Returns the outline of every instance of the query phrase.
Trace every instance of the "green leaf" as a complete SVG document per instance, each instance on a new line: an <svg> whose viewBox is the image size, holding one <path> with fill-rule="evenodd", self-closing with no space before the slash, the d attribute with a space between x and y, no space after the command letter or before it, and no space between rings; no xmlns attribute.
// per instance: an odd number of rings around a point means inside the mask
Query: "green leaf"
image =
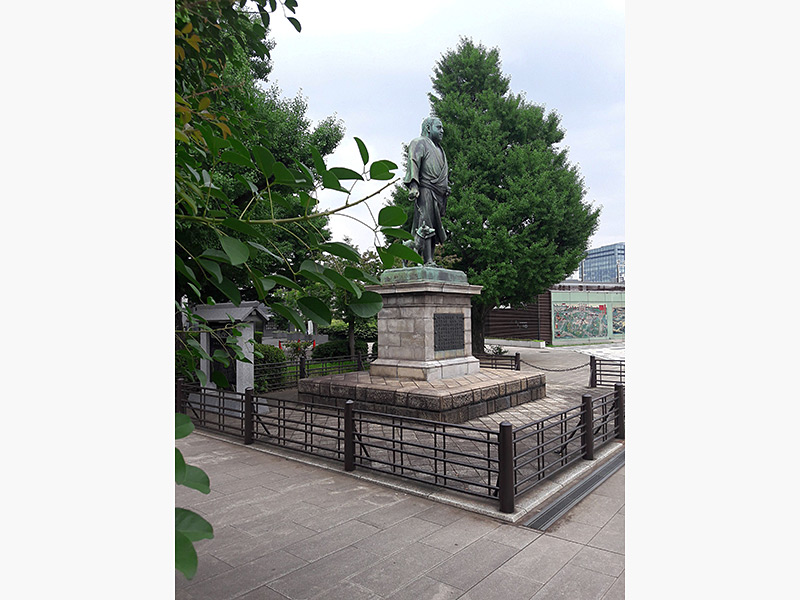
<svg viewBox="0 0 800 600"><path fill-rule="evenodd" d="M340 180L359 180L363 181L362 175L350 169L341 167L334 167L328 170L332 173Z"/></svg>
<svg viewBox="0 0 800 600"><path fill-rule="evenodd" d="M192 579L196 573L198 562L197 554L191 541L183 534L176 530L175 535L175 567L188 579Z"/></svg>
<svg viewBox="0 0 800 600"><path fill-rule="evenodd" d="M360 269L350 266L346 266L344 270L344 275L351 279L355 279L377 285L380 284L379 279L368 273Z"/></svg>
<svg viewBox="0 0 800 600"><path fill-rule="evenodd" d="M181 452L178 448L175 448L175 480L176 484L182 484L185 478L187 465Z"/></svg>
<svg viewBox="0 0 800 600"><path fill-rule="evenodd" d="M407 214L403 209L397 206L386 206L379 211L378 222L381 227L395 227L402 226L407 221Z"/></svg>
<svg viewBox="0 0 800 600"><path fill-rule="evenodd" d="M181 258L176 253L175 258L175 266L176 270L182 274L192 283L200 287L200 285L195 276L193 271L187 266L185 264Z"/></svg>
<svg viewBox="0 0 800 600"><path fill-rule="evenodd" d="M256 238L261 238L261 233L248 223L239 219L228 217L223 220L222 225L240 233Z"/></svg>
<svg viewBox="0 0 800 600"><path fill-rule="evenodd" d="M258 166L267 181L274 173L275 158L269 150L260 146L255 146L252 151Z"/></svg>
<svg viewBox="0 0 800 600"><path fill-rule="evenodd" d="M200 369L196 369L194 373L197 378L199 383L200 383L201 387L206 387L208 383L208 380L206 374Z"/></svg>
<svg viewBox="0 0 800 600"><path fill-rule="evenodd" d="M227 254L220 250L214 249L205 249L200 257L209 259L218 262L226 264L230 264L230 260Z"/></svg>
<svg viewBox="0 0 800 600"><path fill-rule="evenodd" d="M175 530L185 536L191 541L198 541L204 539L212 539L214 534L212 525L200 515L190 510L177 507L175 509Z"/></svg>
<svg viewBox="0 0 800 600"><path fill-rule="evenodd" d="M227 255L234 266L242 264L249 258L249 250L247 245L237 239L226 236L219 233L219 237L223 250Z"/></svg>
<svg viewBox="0 0 800 600"><path fill-rule="evenodd" d="M298 290L302 290L301 286L291 279L281 275L275 274L264 277L267 280L272 281L276 284L291 289Z"/></svg>
<svg viewBox="0 0 800 600"><path fill-rule="evenodd" d="M284 259L278 255L274 253L259 243L248 240L247 244L260 251L265 253L280 263L285 263Z"/></svg>
<svg viewBox="0 0 800 600"><path fill-rule="evenodd" d="M270 16L269 12L265 11L261 6L258 6L258 10L261 17L262 22L265 28L269 29L270 21Z"/></svg>
<svg viewBox="0 0 800 600"><path fill-rule="evenodd" d="M339 287L353 294L357 297L361 297L361 290L358 286L348 279L334 270L328 268L324 270L324 275L332 281Z"/></svg>
<svg viewBox="0 0 800 600"><path fill-rule="evenodd" d="M272 310L285 318L299 330L304 332L306 329L306 325L303 321L302 317L295 311L282 304L277 303L269 304L269 306Z"/></svg>
<svg viewBox="0 0 800 600"><path fill-rule="evenodd" d="M230 384L226 376L222 371L214 370L211 375L211 380L218 388L225 389L229 388Z"/></svg>
<svg viewBox="0 0 800 600"><path fill-rule="evenodd" d="M297 179L294 173L293 173L284 165L280 162L275 162L273 166L273 171L275 175L275 183L277 184L293 186L297 184Z"/></svg>
<svg viewBox="0 0 800 600"><path fill-rule="evenodd" d="M241 302L241 294L237 286L228 279L223 279L222 283L211 280L211 283L224 294L232 302L238 307Z"/></svg>
<svg viewBox="0 0 800 600"><path fill-rule="evenodd" d="M243 184L248 187L253 194L257 194L259 190L257 186L252 182L239 173L234 174L235 179Z"/></svg>
<svg viewBox="0 0 800 600"><path fill-rule="evenodd" d="M314 167L317 172L320 176L327 170L323 159L320 153L316 147L311 146L310 151L311 151Z"/></svg>
<svg viewBox="0 0 800 600"><path fill-rule="evenodd" d="M310 281L324 285L331 289L335 288L335 284L324 276L317 272L304 269L300 269L297 274Z"/></svg>
<svg viewBox="0 0 800 600"><path fill-rule="evenodd" d="M323 302L316 298L309 296L305 296L297 299L297 304L303 314L304 315L318 325L323 326L329 326L332 318L331 311Z"/></svg>
<svg viewBox="0 0 800 600"><path fill-rule="evenodd" d="M389 246L386 250L388 253L403 260L414 262L420 264L424 263L422 257L415 251L399 242L395 242Z"/></svg>
<svg viewBox="0 0 800 600"><path fill-rule="evenodd" d="M370 167L370 178L376 180L391 180L395 175L390 171L398 168L396 164L387 160L374 161Z"/></svg>
<svg viewBox="0 0 800 600"><path fill-rule="evenodd" d="M295 18L293 17L287 17L287 20L293 25L295 29L299 32L301 31L301 25L299 21Z"/></svg>
<svg viewBox="0 0 800 600"><path fill-rule="evenodd" d="M226 162L228 162L249 168L255 168L255 166L252 162L249 156L245 156L234 151L229 151L222 152L220 159Z"/></svg>
<svg viewBox="0 0 800 600"><path fill-rule="evenodd" d="M388 269L393 267L395 259L393 255L388 252L382 247L376 245L376 250L378 255L381 260L384 269Z"/></svg>
<svg viewBox="0 0 800 600"><path fill-rule="evenodd" d="M327 189L331 189L337 191L348 193L346 189L342 187L338 179L331 169L330 171L325 171L322 175L323 187Z"/></svg>
<svg viewBox="0 0 800 600"><path fill-rule="evenodd" d="M369 161L369 154L365 144L360 138L354 137L358 147L361 157L363 164L366 165Z"/></svg>
<svg viewBox="0 0 800 600"><path fill-rule="evenodd" d="M383 303L381 296L375 292L367 290L362 293L360 298L350 303L348 307L353 313L362 318L368 318L376 315L381 310Z"/></svg>
<svg viewBox="0 0 800 600"><path fill-rule="evenodd" d="M189 338L186 343L190 346L196 350L197 354L199 354L203 359L208 360L212 360L211 358L198 341L192 338Z"/></svg>
<svg viewBox="0 0 800 600"><path fill-rule="evenodd" d="M222 282L223 278L219 264L215 262L210 260L206 260L202 258L197 258L198 262L202 265L204 269L213 275L218 282Z"/></svg>
<svg viewBox="0 0 800 600"><path fill-rule="evenodd" d="M397 238L405 240L413 240L414 236L408 232L403 229L395 228L382 228L380 232L387 236Z"/></svg>
<svg viewBox="0 0 800 600"><path fill-rule="evenodd" d="M319 249L329 253L330 254L356 262L359 262L361 258L357 251L350 246L342 242L329 242L318 245Z"/></svg>
<svg viewBox="0 0 800 600"><path fill-rule="evenodd" d="M175 418L175 439L181 439L189 435L194 430L194 426L190 419L186 414L176 413Z"/></svg>
<svg viewBox="0 0 800 600"><path fill-rule="evenodd" d="M191 488L207 495L210 491L210 485L208 476L203 470L195 466L186 464L185 476L181 483L183 486Z"/></svg>

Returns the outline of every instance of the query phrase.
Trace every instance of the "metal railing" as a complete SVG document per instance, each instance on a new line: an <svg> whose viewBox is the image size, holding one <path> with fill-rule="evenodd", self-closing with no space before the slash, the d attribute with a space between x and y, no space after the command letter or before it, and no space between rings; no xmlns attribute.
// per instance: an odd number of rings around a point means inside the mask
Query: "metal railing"
<svg viewBox="0 0 800 600"><path fill-rule="evenodd" d="M521 357L519 352L513 355L476 354L475 357L479 359L481 369L482 368L521 370Z"/></svg>
<svg viewBox="0 0 800 600"><path fill-rule="evenodd" d="M601 359L591 355L590 360L590 372L589 387L612 386L618 383L625 383L625 360Z"/></svg>
<svg viewBox="0 0 800 600"><path fill-rule="evenodd" d="M350 355L307 360L303 355L298 360L269 363L257 362L254 366L254 375L256 390L260 393L295 387L300 379L369 369L370 357L359 354L354 356Z"/></svg>
<svg viewBox="0 0 800 600"><path fill-rule="evenodd" d="M376 471L479 497L499 500L501 512L514 513L515 498L529 491L537 484L580 460L594 460L595 449L617 438L624 439L624 384L616 384L614 390L596 398L584 393L581 404L544 418L515 428L508 422L502 422L497 430L393 415L356 409L354 401L348 400L343 407L328 406L259 395L250 389L244 394L205 388L179 380L176 385L176 411L189 415L196 426L242 437L245 444L259 442L278 446L343 462L346 472L358 468Z"/></svg>
<svg viewBox="0 0 800 600"><path fill-rule="evenodd" d="M346 463L346 470L361 468L385 473L485 498L497 498L498 491L497 480L499 471L498 446L498 432L490 429L438 422L410 417L402 417L354 409L352 400L345 405L346 421L352 418L353 424L352 444L353 460Z"/></svg>

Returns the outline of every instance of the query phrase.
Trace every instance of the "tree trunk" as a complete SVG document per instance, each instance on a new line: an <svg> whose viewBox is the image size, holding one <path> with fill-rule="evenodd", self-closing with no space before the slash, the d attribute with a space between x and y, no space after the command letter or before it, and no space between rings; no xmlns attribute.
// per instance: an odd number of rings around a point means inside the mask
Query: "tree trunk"
<svg viewBox="0 0 800 600"><path fill-rule="evenodd" d="M488 314L494 306L475 303L473 301L471 314L472 316L472 351L473 355L484 353L485 341L485 325L488 320Z"/></svg>

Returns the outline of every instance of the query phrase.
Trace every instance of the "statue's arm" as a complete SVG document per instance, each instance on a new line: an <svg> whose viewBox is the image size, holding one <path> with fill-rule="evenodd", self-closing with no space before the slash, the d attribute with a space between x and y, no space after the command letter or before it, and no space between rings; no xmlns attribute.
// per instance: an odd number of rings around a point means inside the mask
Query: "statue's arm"
<svg viewBox="0 0 800 600"><path fill-rule="evenodd" d="M408 157L406 174L404 179L404 183L409 191L409 198L415 200L419 195L419 187L420 173L422 166L424 151L424 147L415 140L408 146Z"/></svg>

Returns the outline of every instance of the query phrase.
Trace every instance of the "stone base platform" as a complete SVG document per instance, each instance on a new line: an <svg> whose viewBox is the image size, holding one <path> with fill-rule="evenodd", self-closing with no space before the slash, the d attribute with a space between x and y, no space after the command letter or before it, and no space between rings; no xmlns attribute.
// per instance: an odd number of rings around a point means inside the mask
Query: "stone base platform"
<svg viewBox="0 0 800 600"><path fill-rule="evenodd" d="M318 377L300 380L298 384L298 400L325 405L342 407L347 400L353 400L357 409L421 418L449 423L461 423L546 396L546 386L545 375L495 369L482 369L477 373L454 378L425 381L377 376L364 371Z"/></svg>

